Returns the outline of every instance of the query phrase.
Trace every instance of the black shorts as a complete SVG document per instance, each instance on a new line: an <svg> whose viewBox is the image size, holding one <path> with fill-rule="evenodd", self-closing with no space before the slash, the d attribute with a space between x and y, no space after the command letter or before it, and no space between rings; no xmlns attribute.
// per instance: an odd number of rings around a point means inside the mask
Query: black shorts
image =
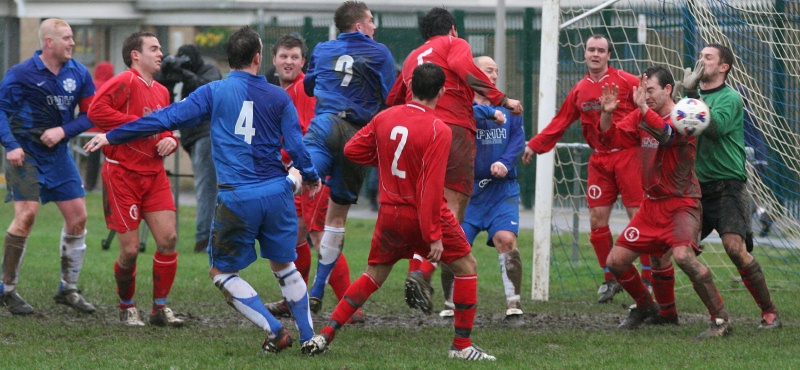
<svg viewBox="0 0 800 370"><path fill-rule="evenodd" d="M715 230L721 235L727 233L733 233L738 234L744 238L750 229L749 214L750 207L749 202L749 196L746 189L746 181L730 179L701 183L703 216L701 240Z"/></svg>

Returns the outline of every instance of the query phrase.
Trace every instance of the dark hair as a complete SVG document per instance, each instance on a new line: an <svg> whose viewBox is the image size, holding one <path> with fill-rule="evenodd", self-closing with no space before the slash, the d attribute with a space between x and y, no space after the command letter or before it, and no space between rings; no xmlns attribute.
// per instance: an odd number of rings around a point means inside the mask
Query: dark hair
<svg viewBox="0 0 800 370"><path fill-rule="evenodd" d="M284 35L280 37L276 42L271 49L273 56L276 56L279 48L291 49L296 47L300 48L302 57L306 59L308 49L302 37L298 34L293 32L292 34L288 35Z"/></svg>
<svg viewBox="0 0 800 370"><path fill-rule="evenodd" d="M135 32L126 38L123 43L122 52L123 60L126 66L130 68L132 65L132 61L131 52L135 50L141 53L144 51L142 50L143 44L143 39L147 37L151 37L156 38L156 35L150 32L143 31Z"/></svg>
<svg viewBox="0 0 800 370"><path fill-rule="evenodd" d="M721 44L713 43L705 46L717 49L719 54L721 64L722 63L729 64L729 68L725 74L726 79L728 75L733 69L735 60L735 57L731 49Z"/></svg>
<svg viewBox="0 0 800 370"><path fill-rule="evenodd" d="M250 26L243 26L232 34L228 39L227 50L229 65L231 69L241 69L250 66L255 55L262 52L262 45L259 34Z"/></svg>
<svg viewBox="0 0 800 370"><path fill-rule="evenodd" d="M675 82L673 76L669 70L662 66L654 66L649 68L644 72L647 78L656 78L656 79L661 87L664 88L668 85L675 86Z"/></svg>
<svg viewBox="0 0 800 370"><path fill-rule="evenodd" d="M334 22L337 29L342 33L351 32L356 23L360 22L366 18L366 12L370 10L365 3L360 1L349 0L342 3L335 12L334 17Z"/></svg>
<svg viewBox="0 0 800 370"><path fill-rule="evenodd" d="M601 34L592 34L585 40L584 44L584 48L586 47L585 45L589 43L587 42L592 39L603 39L607 41L607 49L610 54L612 50L612 44L610 39L607 35Z"/></svg>
<svg viewBox="0 0 800 370"><path fill-rule="evenodd" d="M446 35L450 32L451 28L457 24L454 16L450 12L443 8L435 7L428 11L423 17L419 19L419 28L424 41L435 36Z"/></svg>
<svg viewBox="0 0 800 370"><path fill-rule="evenodd" d="M441 67L433 63L427 62L416 67L413 72L411 85L413 96L420 100L427 101L436 97L443 86L445 81L445 74Z"/></svg>

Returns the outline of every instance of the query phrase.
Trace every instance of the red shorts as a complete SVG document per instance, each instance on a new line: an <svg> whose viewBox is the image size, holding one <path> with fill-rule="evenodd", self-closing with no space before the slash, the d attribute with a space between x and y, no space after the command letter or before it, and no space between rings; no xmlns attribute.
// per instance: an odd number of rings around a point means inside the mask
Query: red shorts
<svg viewBox="0 0 800 370"><path fill-rule="evenodd" d="M392 265L401 259L411 259L415 253L425 257L430 253L430 244L423 240L416 208L412 206L381 205L379 211L368 260L368 265ZM441 206L442 214L439 221L442 232L443 253L441 258L441 262L448 264L471 253L471 246L451 211L446 208L446 203Z"/></svg>
<svg viewBox="0 0 800 370"><path fill-rule="evenodd" d="M641 179L641 157L640 148L636 147L609 153L593 153L589 160L588 177L586 193L587 204L590 208L600 206L610 206L616 202L617 196L621 194L623 204L627 207L638 207L643 198L643 189Z"/></svg>
<svg viewBox="0 0 800 370"><path fill-rule="evenodd" d="M124 168L116 164L106 161L102 170L102 175L104 187L103 192L105 217L108 229L116 231L121 233L137 229L142 218L140 214L157 211L175 211L176 209L168 178L165 171L161 170L158 174L150 175L142 175Z"/></svg>
<svg viewBox="0 0 800 370"><path fill-rule="evenodd" d="M700 199L692 198L668 198L659 200L644 199L639 210L626 228L620 235L616 241L616 245L640 253L653 255L659 258L672 247L689 246L698 251L699 235L702 224L702 208Z"/></svg>
<svg viewBox="0 0 800 370"><path fill-rule="evenodd" d="M445 177L445 187L449 189L468 196L472 194L474 178L474 160L476 153L476 147L475 134L471 131L461 126L447 123L447 126L451 128L452 134L452 142L449 154Z"/></svg>
<svg viewBox="0 0 800 370"><path fill-rule="evenodd" d="M312 199L307 192L295 197L295 205L298 218L302 219L306 226L308 231L324 231L325 222L328 206L328 202L330 195L329 187L322 185L321 189Z"/></svg>

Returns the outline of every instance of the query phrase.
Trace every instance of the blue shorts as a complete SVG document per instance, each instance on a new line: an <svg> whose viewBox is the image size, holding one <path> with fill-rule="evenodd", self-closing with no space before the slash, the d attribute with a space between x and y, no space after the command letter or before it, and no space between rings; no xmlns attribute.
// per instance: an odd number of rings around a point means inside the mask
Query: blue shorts
<svg viewBox="0 0 800 370"><path fill-rule="evenodd" d="M519 196L520 190L519 185L516 181L500 180L493 180L481 186L481 182L476 181L473 190L472 196L465 212L465 217L461 225L471 245L478 234L485 229L488 233L487 245L495 247L491 237L499 231L509 231L517 235L519 230Z"/></svg>
<svg viewBox="0 0 800 370"><path fill-rule="evenodd" d="M255 248L255 240L259 241L261 257L277 262L293 262L297 257L295 249L298 227L292 190L288 178L272 179L260 184L239 187L232 190L219 189L212 229L211 245L209 253L210 265L224 272L230 272L242 270L257 260Z"/></svg>
<svg viewBox="0 0 800 370"><path fill-rule="evenodd" d="M85 197L85 192L82 179L73 158L68 145L60 144L44 155L25 150L25 160L22 167L11 166L6 160L7 193L5 201L40 201L44 204L52 201L59 202Z"/></svg>
<svg viewBox="0 0 800 370"><path fill-rule="evenodd" d="M344 155L344 146L360 128L333 114L324 114L315 117L311 120L308 132L303 139L305 145L310 154L312 162L320 177L325 180L326 185L330 187L330 195L333 202L342 205L356 204L366 173L366 166L357 164L347 159Z"/></svg>

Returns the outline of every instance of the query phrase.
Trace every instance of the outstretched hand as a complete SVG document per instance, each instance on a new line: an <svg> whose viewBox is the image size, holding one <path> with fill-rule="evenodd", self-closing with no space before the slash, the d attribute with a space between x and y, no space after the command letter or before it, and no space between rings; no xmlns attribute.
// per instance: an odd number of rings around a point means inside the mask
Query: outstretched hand
<svg viewBox="0 0 800 370"><path fill-rule="evenodd" d="M647 104L646 97L646 90L647 92L646 83L648 77L645 73L640 76L640 81L639 86L633 86L633 99L635 104L639 107L643 114L646 113L649 108Z"/></svg>
<svg viewBox="0 0 800 370"><path fill-rule="evenodd" d="M699 83L704 71L704 63L701 58L695 64L694 72L691 68L685 68L683 79L677 83L673 93L673 99L678 100L684 96L684 95L691 98L699 98L698 89ZM681 86L684 90L681 94Z"/></svg>
<svg viewBox="0 0 800 370"><path fill-rule="evenodd" d="M95 152L104 146L109 145L105 132L97 135L83 146L84 151L87 153Z"/></svg>
<svg viewBox="0 0 800 370"><path fill-rule="evenodd" d="M611 85L607 84L604 84L601 89L602 92L600 100L602 112L607 113L611 113L616 109L619 104L618 96L619 92L619 86L612 83Z"/></svg>

